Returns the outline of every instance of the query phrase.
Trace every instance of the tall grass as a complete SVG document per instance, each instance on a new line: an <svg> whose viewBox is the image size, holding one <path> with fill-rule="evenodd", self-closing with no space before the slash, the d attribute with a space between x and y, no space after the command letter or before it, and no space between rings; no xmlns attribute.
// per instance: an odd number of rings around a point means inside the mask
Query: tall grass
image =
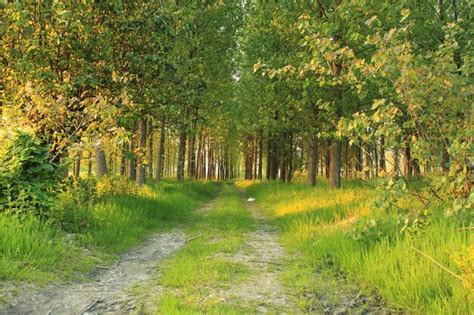
<svg viewBox="0 0 474 315"><path fill-rule="evenodd" d="M299 275L312 270L330 269L343 271L349 278L358 283L369 292L374 290L392 307L415 313L432 314L471 314L474 309L474 298L473 289L469 281L472 277L474 257L469 258L468 247L472 248L472 231L461 229L453 222L441 216L435 216L430 226L407 235L398 235L394 238L385 238L380 241L367 243L355 240L350 235L354 222L361 217L384 217L386 214L374 209L371 202L375 193L370 186L354 182L337 191L328 190L326 181L320 181L320 186L315 189L302 184L263 183L250 185L246 191L255 198L264 212L273 218L280 227L282 232L281 240L288 250L300 254L300 261L290 267L302 269L287 271L292 275ZM318 284L302 277L300 284L298 278L294 278L288 283L301 293ZM451 274L432 261L433 260L458 275L461 279ZM459 253L465 257L464 266L455 258Z"/></svg>
<svg viewBox="0 0 474 315"><path fill-rule="evenodd" d="M213 183L185 183L164 182L143 187L138 195L103 196L91 207L74 208L74 205L65 203L66 231L55 225L30 217L21 218L0 213L0 279L13 280L45 281L77 277L100 263L108 263L118 254L137 244L148 234L154 231L164 231L184 223L192 217L192 212L200 203L210 199L217 189Z"/></svg>

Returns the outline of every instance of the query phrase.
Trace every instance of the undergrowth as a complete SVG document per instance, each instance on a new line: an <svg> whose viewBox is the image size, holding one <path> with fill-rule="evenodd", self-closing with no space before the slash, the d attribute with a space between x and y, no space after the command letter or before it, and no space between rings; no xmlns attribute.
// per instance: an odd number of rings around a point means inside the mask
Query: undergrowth
<svg viewBox="0 0 474 315"><path fill-rule="evenodd" d="M237 183L246 187L248 194L255 198L260 207L281 229L281 242L298 259L286 268L284 282L300 296L301 311L308 311L315 302L307 298L317 285L317 274L323 270L330 272L341 272L359 285L368 294L375 293L381 296L391 309L427 314L470 314L474 308L473 279L474 266L472 231L452 218L446 218L443 214L443 205L432 205L427 211L430 220L413 222L394 214L388 214L374 206L375 194L372 185L355 181L349 182L340 190L330 190L324 180L320 180L316 188L309 187L305 184L263 183ZM408 196L404 202L411 204Z"/></svg>
<svg viewBox="0 0 474 315"><path fill-rule="evenodd" d="M199 204L208 200L217 191L214 183L178 183L170 181L165 181L158 184L152 183L131 195L105 193L89 203L88 189L81 188L75 197L69 192L60 196L60 204L64 213L60 222L43 220L33 215L12 215L8 213L0 213L0 280L25 280L39 282L54 280L62 280L80 277L96 265L110 262L120 253L141 241L146 235L153 231L163 231L184 223L191 218L191 213Z"/></svg>

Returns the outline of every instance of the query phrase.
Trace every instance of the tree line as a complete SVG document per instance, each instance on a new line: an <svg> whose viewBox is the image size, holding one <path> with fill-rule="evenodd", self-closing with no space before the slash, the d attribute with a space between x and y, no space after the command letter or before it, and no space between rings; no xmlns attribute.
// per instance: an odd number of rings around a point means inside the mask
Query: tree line
<svg viewBox="0 0 474 315"><path fill-rule="evenodd" d="M143 184L146 177L158 180L164 177L225 180L237 177L291 181L295 173L308 173L309 184L316 185L318 175L326 175L332 188L340 188L343 178L390 176L397 178L423 177L436 195L467 196L471 189L472 97L472 21L469 1L459 0L350 1L338 0L269 2L257 1L49 1L3 1L0 5L2 18L0 26L1 48L0 78L3 133L14 127L29 129L51 145L52 160L70 164L73 176L80 176L81 168L90 175L121 174ZM434 182L425 174L443 173L441 183Z"/></svg>

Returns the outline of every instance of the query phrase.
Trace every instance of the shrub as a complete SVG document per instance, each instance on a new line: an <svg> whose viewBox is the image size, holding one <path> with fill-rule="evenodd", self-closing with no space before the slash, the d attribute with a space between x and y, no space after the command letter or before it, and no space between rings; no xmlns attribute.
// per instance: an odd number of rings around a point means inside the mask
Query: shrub
<svg viewBox="0 0 474 315"><path fill-rule="evenodd" d="M61 215L61 210L58 206L56 197L60 190L60 182L63 174L61 166L57 163L51 161L51 156L49 152L49 147L39 139L25 133L19 132L16 137L7 147L5 153L0 159L0 211L12 213L20 215L31 214L41 218L52 219L58 219Z"/></svg>
<svg viewBox="0 0 474 315"><path fill-rule="evenodd" d="M96 187L97 183L97 180L93 179L69 178L65 183L63 191L60 195L60 201L62 209L64 209L64 215L61 224L62 228L66 231L75 233L83 231L83 230L91 225L91 209L98 196Z"/></svg>
<svg viewBox="0 0 474 315"><path fill-rule="evenodd" d="M124 177L112 176L102 176L98 181L96 187L98 196L107 195L134 195L138 193L138 187L136 183Z"/></svg>

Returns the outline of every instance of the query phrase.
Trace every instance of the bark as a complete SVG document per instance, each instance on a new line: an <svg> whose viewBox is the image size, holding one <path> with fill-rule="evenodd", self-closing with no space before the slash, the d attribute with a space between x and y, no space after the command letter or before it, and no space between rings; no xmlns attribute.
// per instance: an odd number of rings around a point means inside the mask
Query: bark
<svg viewBox="0 0 474 315"><path fill-rule="evenodd" d="M186 130L183 128L180 133L179 139L178 154L178 159L177 172L176 177L178 181L183 181L184 179L185 160L186 146L186 141L187 137Z"/></svg>
<svg viewBox="0 0 474 315"><path fill-rule="evenodd" d="M412 165L413 163L413 170L414 176L419 176L421 172L419 163L418 159L414 159Z"/></svg>
<svg viewBox="0 0 474 315"><path fill-rule="evenodd" d="M331 162L330 155L330 149L331 143L329 140L326 145L326 149L325 164L325 175L326 179L329 179L330 177L330 166Z"/></svg>
<svg viewBox="0 0 474 315"><path fill-rule="evenodd" d="M147 133L146 126L147 124L145 119L141 117L138 120L138 128L139 138L138 149L139 151L137 157L136 180L137 186L142 186L145 182L145 169L144 162L146 154L146 147Z"/></svg>
<svg viewBox="0 0 474 315"><path fill-rule="evenodd" d="M357 172L361 172L363 169L363 151L360 143L359 145L358 143L356 151L356 170Z"/></svg>
<svg viewBox="0 0 474 315"><path fill-rule="evenodd" d="M370 171L372 163L372 160L370 154L370 148L367 144L365 147L364 154L364 163L365 161L364 168L364 178L366 179L370 179L371 176Z"/></svg>
<svg viewBox="0 0 474 315"><path fill-rule="evenodd" d="M107 166L105 153L100 143L95 145L96 159L96 174L99 178L100 177L107 175Z"/></svg>
<svg viewBox="0 0 474 315"><path fill-rule="evenodd" d="M377 141L375 141L373 149L373 154L374 158L373 159L373 176L374 178L378 176L379 170L378 164L379 160L379 156L377 146Z"/></svg>
<svg viewBox="0 0 474 315"><path fill-rule="evenodd" d="M396 176L398 176L400 172L400 151L398 147L396 147L395 146L393 155L394 163L393 174Z"/></svg>
<svg viewBox="0 0 474 315"><path fill-rule="evenodd" d="M324 165L323 160L323 150L320 150L320 159L319 157L320 164L319 162L320 168L320 173L322 177L324 170L323 163Z"/></svg>
<svg viewBox="0 0 474 315"><path fill-rule="evenodd" d="M289 145L290 150L288 152L288 166L287 181L290 182L292 181L294 168L293 161L294 144L293 141L293 133L291 132L289 136L290 147Z"/></svg>
<svg viewBox="0 0 474 315"><path fill-rule="evenodd" d="M344 165L344 175L346 179L349 177L350 162L349 155L349 149L350 151L349 142L347 141L345 141L344 152L345 156Z"/></svg>
<svg viewBox="0 0 474 315"><path fill-rule="evenodd" d="M386 167L385 150L385 140L384 136L381 136L380 139L380 158L379 162L380 168L383 172L386 172Z"/></svg>
<svg viewBox="0 0 474 315"><path fill-rule="evenodd" d="M196 164L195 176L198 181L201 177L201 172L202 158L201 153L202 155L202 135L200 132L198 139L197 149Z"/></svg>
<svg viewBox="0 0 474 315"><path fill-rule="evenodd" d="M404 175L407 177L411 177L413 173L413 162L412 160L410 147L408 141L408 139L405 148L405 168Z"/></svg>
<svg viewBox="0 0 474 315"><path fill-rule="evenodd" d="M341 166L341 141L339 140L334 140L330 148L330 173L329 177L330 183L330 187L334 189L339 189L341 186L341 176L340 172Z"/></svg>
<svg viewBox="0 0 474 315"><path fill-rule="evenodd" d="M259 149L258 150L258 163L257 178L261 180L262 178L263 160L263 141L261 136L258 142Z"/></svg>
<svg viewBox="0 0 474 315"><path fill-rule="evenodd" d="M121 159L120 170L120 175L122 176L126 176L126 147L122 149Z"/></svg>
<svg viewBox="0 0 474 315"><path fill-rule="evenodd" d="M258 155L258 149L257 140L256 138L252 140L253 150L253 154L252 158L253 160L252 175L252 179L256 179L257 177L257 171L258 165L257 167Z"/></svg>
<svg viewBox="0 0 474 315"><path fill-rule="evenodd" d="M271 169L272 167L271 162L272 164L271 157L271 149L272 151L271 144L271 140L269 139L267 143L267 157L266 174L266 179L269 180L270 180L271 176Z"/></svg>
<svg viewBox="0 0 474 315"><path fill-rule="evenodd" d="M74 177L79 178L80 176L81 165L82 151L78 151L76 155L76 159L74 165Z"/></svg>
<svg viewBox="0 0 474 315"><path fill-rule="evenodd" d="M193 133L190 143L190 155L189 176L192 178L196 178L196 149L195 151L196 136L194 132Z"/></svg>
<svg viewBox="0 0 474 315"><path fill-rule="evenodd" d="M133 134L131 139L130 138L129 147L129 152L130 156L129 161L128 175L131 180L135 180L136 176L136 168L135 149L135 135ZM132 134L135 130L135 124L133 121L131 126Z"/></svg>
<svg viewBox="0 0 474 315"><path fill-rule="evenodd" d="M165 154L165 123L164 118L161 122L160 131L160 136L158 152L157 161L156 167L155 178L157 181L161 180L161 179L163 175L163 170Z"/></svg>
<svg viewBox="0 0 474 315"><path fill-rule="evenodd" d="M88 161L88 177L91 177L92 175L92 151L89 152Z"/></svg>
<svg viewBox="0 0 474 315"><path fill-rule="evenodd" d="M268 172L267 173L267 178L270 180L274 180L277 178L278 172L278 162L276 156L276 152L275 139L271 138L268 143L268 155L267 164L268 162L267 168Z"/></svg>
<svg viewBox="0 0 474 315"><path fill-rule="evenodd" d="M149 139L148 146L148 175L151 179L153 177L154 153L154 140L153 142L154 133L153 124L151 119L149 119L148 122L147 130Z"/></svg>

